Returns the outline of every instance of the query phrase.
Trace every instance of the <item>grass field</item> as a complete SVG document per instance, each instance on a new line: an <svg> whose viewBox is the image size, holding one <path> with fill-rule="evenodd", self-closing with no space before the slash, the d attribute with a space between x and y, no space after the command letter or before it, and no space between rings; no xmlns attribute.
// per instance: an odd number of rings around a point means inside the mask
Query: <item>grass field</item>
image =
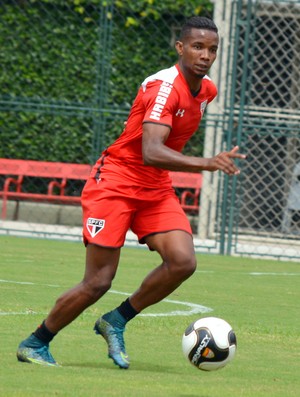
<svg viewBox="0 0 300 397"><path fill-rule="evenodd" d="M128 325L125 335L127 350L131 358L130 370L120 370L108 359L104 341L92 331L94 322L99 315L119 304L125 298L125 294L134 291L141 280L159 261L158 255L144 249L124 248L118 273L110 292L58 335L52 344L52 354L63 367L51 368L17 362L15 354L18 343L32 332L45 316L60 293L77 283L82 278L85 249L78 243L0 236L1 279L0 286L1 341L0 346L0 396L60 396L187 397L300 397L300 263L225 257L209 255L198 255L198 271L165 301L145 310L146 316L139 316ZM183 357L181 346L182 334L189 323L208 314L224 318L234 327L238 341L238 350L234 361L219 371L208 373L196 369ZM196 307L190 304L196 304L213 309L209 314L191 313Z"/></svg>

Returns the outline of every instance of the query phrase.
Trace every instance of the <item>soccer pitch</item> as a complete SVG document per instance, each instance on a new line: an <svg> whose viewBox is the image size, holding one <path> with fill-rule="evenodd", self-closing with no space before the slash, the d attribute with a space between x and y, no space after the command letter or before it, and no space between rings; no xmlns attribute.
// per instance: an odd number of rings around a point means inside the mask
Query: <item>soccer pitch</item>
<svg viewBox="0 0 300 397"><path fill-rule="evenodd" d="M83 274L85 250L82 244L69 242L0 236L1 281L0 295L1 347L0 396L76 396L176 397L298 397L300 388L300 315L300 263L208 255L198 255L198 269L194 275L164 301L148 309L128 324L125 334L126 347L131 359L130 370L120 370L107 357L106 345L101 337L95 335L92 329L97 317L116 306L137 288L143 277L159 263L158 255L145 249L123 248L119 269L111 290L97 303L91 307L56 337L52 344L51 352L62 367L56 368L20 363L16 359L16 350L20 341L29 335L44 318L58 296L81 280ZM236 358L222 370L208 373L196 369L184 358L181 348L181 337L189 323L201 317L210 315L223 318L231 324L237 336L238 346Z"/></svg>

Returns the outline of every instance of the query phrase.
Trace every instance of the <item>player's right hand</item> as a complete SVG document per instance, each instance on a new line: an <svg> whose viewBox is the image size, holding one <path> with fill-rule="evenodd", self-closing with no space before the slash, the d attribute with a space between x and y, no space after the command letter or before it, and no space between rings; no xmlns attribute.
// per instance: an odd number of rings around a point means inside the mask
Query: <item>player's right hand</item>
<svg viewBox="0 0 300 397"><path fill-rule="evenodd" d="M242 160L246 159L246 155L244 154L238 153L239 148L240 147L236 146L230 151L226 152L222 152L215 156L209 159L208 158L208 163L207 170L210 171L215 171L219 170L223 172L228 175L232 176L240 174L240 170L236 165L233 160L238 159Z"/></svg>

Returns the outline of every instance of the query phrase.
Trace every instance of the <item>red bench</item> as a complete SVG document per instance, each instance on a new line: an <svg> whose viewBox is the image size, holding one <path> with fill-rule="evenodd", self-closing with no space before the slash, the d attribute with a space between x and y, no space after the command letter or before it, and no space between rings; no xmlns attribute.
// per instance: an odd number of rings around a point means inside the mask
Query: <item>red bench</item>
<svg viewBox="0 0 300 397"><path fill-rule="evenodd" d="M200 196L202 185L203 178L202 174L198 173L176 172L170 172L173 187L177 190L178 198L179 196L180 203L185 212L194 212L198 213L199 209L199 204Z"/></svg>
<svg viewBox="0 0 300 397"><path fill-rule="evenodd" d="M14 199L18 202L22 200L27 200L37 202L47 202L80 205L80 196L70 196L66 190L68 181L73 180L80 180L85 181L88 177L92 169L91 165L85 164L74 164L66 163L8 159L0 158L0 175L4 175L4 179L3 190L0 190L0 198L2 198L2 220L6 219L7 213L7 200ZM198 174L181 172L171 172L171 176L173 183L173 187L181 190L178 194L182 208L187 212L199 210L199 199L202 182L202 175ZM48 178L49 180L46 193L28 192L23 190L24 177Z"/></svg>
<svg viewBox="0 0 300 397"><path fill-rule="evenodd" d="M63 203L76 205L80 205L80 196L71 196L66 194L67 181L72 179L77 180L86 180L91 170L91 166L84 164L76 164L53 162L47 162L26 160L0 159L0 175L6 175L4 182L3 189L0 193L0 199L2 196L2 219L6 219L7 207L7 199L36 201L40 201L58 203ZM38 193L26 192L22 190L25 177L50 178L47 189L47 193Z"/></svg>

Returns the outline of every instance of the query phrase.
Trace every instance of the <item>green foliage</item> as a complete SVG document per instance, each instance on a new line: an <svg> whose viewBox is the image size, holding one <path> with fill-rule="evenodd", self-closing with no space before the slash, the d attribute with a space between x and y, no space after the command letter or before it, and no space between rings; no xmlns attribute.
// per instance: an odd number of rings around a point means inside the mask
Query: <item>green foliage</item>
<svg viewBox="0 0 300 397"><path fill-rule="evenodd" d="M138 14L143 17L150 17L159 20L164 15L180 14L180 11L187 16L196 15L200 15L205 9L205 12L212 12L212 4L205 0L191 0L187 2L186 0L176 0L178 1L170 0L159 1L155 0L141 0L137 1L125 0L115 1L116 6L121 9L126 9Z"/></svg>
<svg viewBox="0 0 300 397"><path fill-rule="evenodd" d="M66 117L54 114L47 114L36 112L1 112L3 120L0 117L1 143L1 150L3 154L0 157L5 157L27 159L49 161L60 161L73 163L76 162L89 163L92 159L88 157L91 152L91 143L90 136L92 131L90 129L91 122L88 118L84 119L76 116L70 117ZM5 126L9 126L9 134L8 139L5 139ZM9 152L10 156L4 156ZM78 130L80 126L80 135ZM18 128L22 128L21 132ZM5 125L2 121L5 120Z"/></svg>
<svg viewBox="0 0 300 397"><path fill-rule="evenodd" d="M150 74L163 67L167 67L176 62L174 43L178 29L184 19L190 15L211 13L213 5L206 0L199 1L169 0L162 1L148 0L129 1L113 0L17 0L1 2L0 9L0 62L1 66L0 83L0 132L1 136L0 157L40 159L56 161L93 162L101 150L119 135L139 85ZM197 134L194 138L191 147L198 148L198 154L203 150Z"/></svg>

